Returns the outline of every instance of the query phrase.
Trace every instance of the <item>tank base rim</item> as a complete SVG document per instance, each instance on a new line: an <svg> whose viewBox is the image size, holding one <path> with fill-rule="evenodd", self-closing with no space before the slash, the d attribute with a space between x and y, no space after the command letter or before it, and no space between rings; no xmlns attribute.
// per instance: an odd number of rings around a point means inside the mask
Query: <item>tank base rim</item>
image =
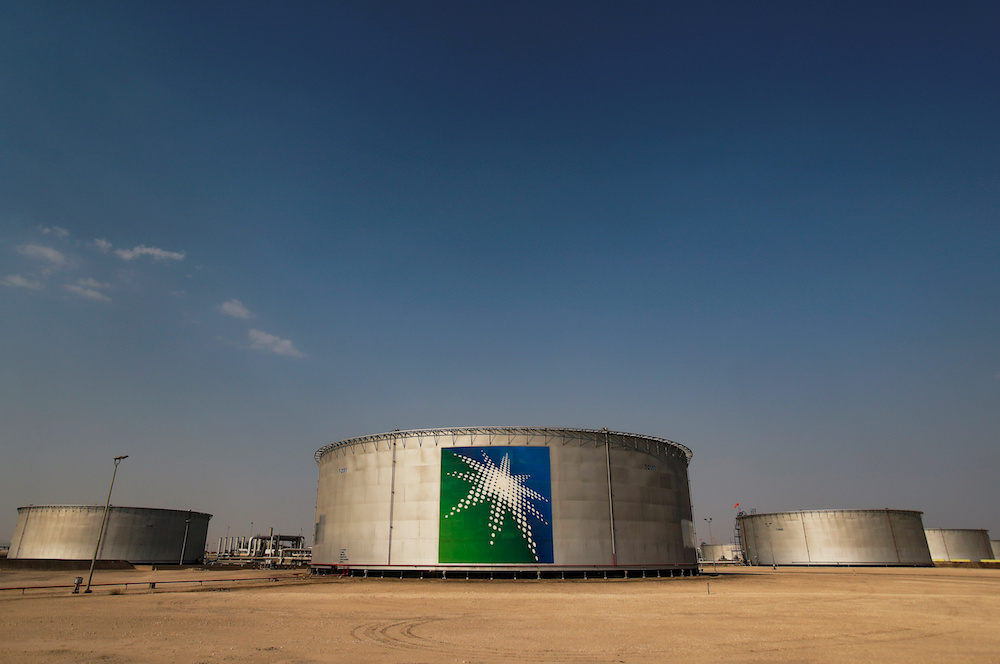
<svg viewBox="0 0 1000 664"><path fill-rule="evenodd" d="M309 569L313 575L335 575L367 578L496 579L530 580L553 579L602 579L623 578L628 579L697 576L702 572L697 565L603 566L557 566L553 565L539 566L476 566L472 565L454 566L409 566L312 564Z"/></svg>

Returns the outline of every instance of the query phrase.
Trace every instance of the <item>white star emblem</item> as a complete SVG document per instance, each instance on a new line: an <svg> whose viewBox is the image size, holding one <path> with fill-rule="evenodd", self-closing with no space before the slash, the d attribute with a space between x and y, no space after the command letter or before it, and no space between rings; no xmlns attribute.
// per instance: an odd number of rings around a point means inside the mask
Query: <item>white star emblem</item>
<svg viewBox="0 0 1000 664"><path fill-rule="evenodd" d="M456 504L445 518L486 501L491 503L489 522L491 533L490 545L494 544L496 536L501 532L504 522L508 515L520 531L536 561L538 560L536 543L526 516L531 516L546 524L540 511L532 504L531 500L540 500L548 502L544 496L524 485L524 481L531 475L511 475L509 453L504 455L498 468L483 450L484 463L460 454L455 454L470 467L470 471L449 473L449 475L466 481L471 485L468 494Z"/></svg>

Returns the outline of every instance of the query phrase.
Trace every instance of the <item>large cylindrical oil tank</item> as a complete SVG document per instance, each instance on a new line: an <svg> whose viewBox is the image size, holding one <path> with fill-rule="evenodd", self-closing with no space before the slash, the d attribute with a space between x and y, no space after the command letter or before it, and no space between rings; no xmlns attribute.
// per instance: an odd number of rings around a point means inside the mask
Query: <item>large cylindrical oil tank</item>
<svg viewBox="0 0 1000 664"><path fill-rule="evenodd" d="M955 529L933 528L926 530L926 537L933 561L950 562L978 561L993 559L993 553L990 543L988 531L979 529Z"/></svg>
<svg viewBox="0 0 1000 664"><path fill-rule="evenodd" d="M753 565L816 565L933 566L922 523L922 511L879 509L818 510L739 515L738 522L746 563Z"/></svg>
<svg viewBox="0 0 1000 664"><path fill-rule="evenodd" d="M98 554L98 560L123 560L131 563L152 564L191 564L201 561L204 555L210 514L184 510L111 506L108 511L104 534ZM97 545L105 510L104 506L47 505L20 507L8 557L9 559L91 560Z"/></svg>
<svg viewBox="0 0 1000 664"><path fill-rule="evenodd" d="M320 448L315 455L319 470L313 567L344 566L350 569L413 570L528 570L532 571L634 569L695 573L697 564L688 479L689 449L667 439L605 430L507 427L477 427L398 431L343 440Z"/></svg>

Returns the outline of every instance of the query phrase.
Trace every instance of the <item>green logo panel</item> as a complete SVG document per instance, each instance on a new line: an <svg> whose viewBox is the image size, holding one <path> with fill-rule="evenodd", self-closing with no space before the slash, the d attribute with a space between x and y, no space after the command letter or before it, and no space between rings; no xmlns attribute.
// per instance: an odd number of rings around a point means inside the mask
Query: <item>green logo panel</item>
<svg viewBox="0 0 1000 664"><path fill-rule="evenodd" d="M553 563L550 463L548 447L453 447L442 450L439 557L441 563Z"/></svg>

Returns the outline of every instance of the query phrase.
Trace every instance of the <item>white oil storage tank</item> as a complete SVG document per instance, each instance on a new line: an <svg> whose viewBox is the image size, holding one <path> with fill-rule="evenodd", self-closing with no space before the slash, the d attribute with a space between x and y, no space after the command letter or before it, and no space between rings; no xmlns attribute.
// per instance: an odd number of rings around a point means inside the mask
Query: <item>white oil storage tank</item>
<svg viewBox="0 0 1000 664"><path fill-rule="evenodd" d="M739 515L738 524L746 562L751 565L843 565L866 566L933 566L922 523L922 511L875 509L840 510L834 509L751 514Z"/></svg>
<svg viewBox="0 0 1000 664"><path fill-rule="evenodd" d="M319 470L313 567L319 570L336 566L355 574L427 572L446 576L454 572L501 572L544 575L603 570L690 574L698 572L688 480L689 448L666 439L607 430L511 427L475 427L397 431L343 440L320 448L315 455Z"/></svg>
<svg viewBox="0 0 1000 664"><path fill-rule="evenodd" d="M994 557L987 530L978 529L958 529L932 528L926 530L926 537L933 560L943 562L963 562L987 560Z"/></svg>
<svg viewBox="0 0 1000 664"><path fill-rule="evenodd" d="M192 564L203 560L210 514L185 510L110 506L97 559L102 560L119 560L143 564ZM94 555L106 506L45 505L20 507L8 555L8 559L90 560Z"/></svg>
<svg viewBox="0 0 1000 664"><path fill-rule="evenodd" d="M738 545L732 543L716 544L711 544L707 542L703 542L700 547L701 551L701 560L704 562L733 562L742 560L741 552Z"/></svg>

